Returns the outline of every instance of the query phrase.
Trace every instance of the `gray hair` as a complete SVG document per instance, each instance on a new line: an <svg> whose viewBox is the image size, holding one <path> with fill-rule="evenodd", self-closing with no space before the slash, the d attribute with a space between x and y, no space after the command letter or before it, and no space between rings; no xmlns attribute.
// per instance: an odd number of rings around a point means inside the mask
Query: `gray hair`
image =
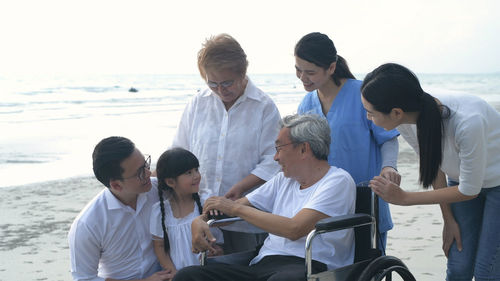
<svg viewBox="0 0 500 281"><path fill-rule="evenodd" d="M329 153L329 146L331 141L330 132L330 128L326 119L318 115L312 114L300 115L297 114L293 115L289 115L282 118L280 122L280 128L290 128L290 139L295 145L306 142L309 143L314 156L320 160L327 160Z"/></svg>

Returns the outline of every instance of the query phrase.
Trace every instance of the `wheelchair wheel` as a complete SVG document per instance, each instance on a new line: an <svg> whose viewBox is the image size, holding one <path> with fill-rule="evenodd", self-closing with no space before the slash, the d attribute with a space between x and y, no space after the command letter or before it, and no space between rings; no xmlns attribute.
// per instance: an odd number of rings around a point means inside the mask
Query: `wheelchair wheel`
<svg viewBox="0 0 500 281"><path fill-rule="evenodd" d="M379 281L384 279L389 281L392 280L392 273L395 272L405 281L416 281L414 277L403 262L399 259L395 257L391 256L381 256L372 261L363 271L359 277L358 281Z"/></svg>

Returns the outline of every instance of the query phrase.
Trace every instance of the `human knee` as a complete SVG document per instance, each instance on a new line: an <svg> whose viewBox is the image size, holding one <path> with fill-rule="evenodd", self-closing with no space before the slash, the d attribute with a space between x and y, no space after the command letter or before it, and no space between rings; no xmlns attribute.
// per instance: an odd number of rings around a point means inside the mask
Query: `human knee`
<svg viewBox="0 0 500 281"><path fill-rule="evenodd" d="M306 277L305 273L302 274L295 271L282 271L274 274L267 279L267 281L305 281Z"/></svg>
<svg viewBox="0 0 500 281"><path fill-rule="evenodd" d="M472 280L474 268L473 270L473 263L469 263L465 260L450 260L449 258L448 262L447 269L446 273L447 275L446 281L465 280Z"/></svg>
<svg viewBox="0 0 500 281"><path fill-rule="evenodd" d="M189 266L183 268L174 275L173 281L181 281L198 280L196 277L200 276L201 270L202 272L202 267L200 266Z"/></svg>

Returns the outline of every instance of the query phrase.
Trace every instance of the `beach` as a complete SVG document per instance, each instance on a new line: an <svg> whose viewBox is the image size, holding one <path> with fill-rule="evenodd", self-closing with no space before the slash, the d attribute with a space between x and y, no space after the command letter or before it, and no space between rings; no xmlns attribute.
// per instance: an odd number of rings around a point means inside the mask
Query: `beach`
<svg viewBox="0 0 500 281"><path fill-rule="evenodd" d="M4 188L0 188L0 212L2 219L0 226L0 234L2 238L0 245L0 280L49 280L54 281L71 280L69 261L69 250L67 240L67 233L72 222L79 212L103 187L94 177L76 177L67 179ZM387 250L387 255L393 255L403 260L419 281L444 280L445 258L441 250L441 229L442 221L438 205L404 207L391 205L395 228L389 232ZM410 189L417 189L417 158L406 143L402 142L400 148L399 170L403 178L403 186Z"/></svg>
<svg viewBox="0 0 500 281"><path fill-rule="evenodd" d="M146 76L123 76L47 79L35 80L26 78L3 80L3 87L11 90L3 94L0 104L0 131L5 132L0 141L0 281L15 280L71 280L67 234L71 223L81 210L103 187L92 175L90 155L96 143L105 136L118 135L129 137L145 153L152 155L153 165L160 154L170 143L181 113L189 100L203 84L197 75L172 76L156 75ZM414 206L406 207L390 205L395 228L388 232L387 254L402 259L419 281L445 280L446 259L441 249L442 218L439 205ZM476 93L500 110L500 74L474 76L462 75L422 75L425 90L455 94ZM282 116L293 113L304 94L302 86L293 74L255 76L254 82L270 95L277 105ZM419 190L418 177L418 158L410 147L400 137L400 151L397 168L402 176L402 187L407 190ZM130 93L126 90L132 85L139 89L139 93ZM4 81L16 81L7 88Z"/></svg>

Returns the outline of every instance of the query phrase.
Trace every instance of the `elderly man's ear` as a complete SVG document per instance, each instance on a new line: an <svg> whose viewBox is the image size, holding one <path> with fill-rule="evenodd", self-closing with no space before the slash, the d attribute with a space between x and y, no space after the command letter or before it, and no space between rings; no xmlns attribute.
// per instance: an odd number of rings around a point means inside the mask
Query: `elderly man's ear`
<svg viewBox="0 0 500 281"><path fill-rule="evenodd" d="M311 150L310 145L309 143L305 142L301 144L301 153L304 154Z"/></svg>

